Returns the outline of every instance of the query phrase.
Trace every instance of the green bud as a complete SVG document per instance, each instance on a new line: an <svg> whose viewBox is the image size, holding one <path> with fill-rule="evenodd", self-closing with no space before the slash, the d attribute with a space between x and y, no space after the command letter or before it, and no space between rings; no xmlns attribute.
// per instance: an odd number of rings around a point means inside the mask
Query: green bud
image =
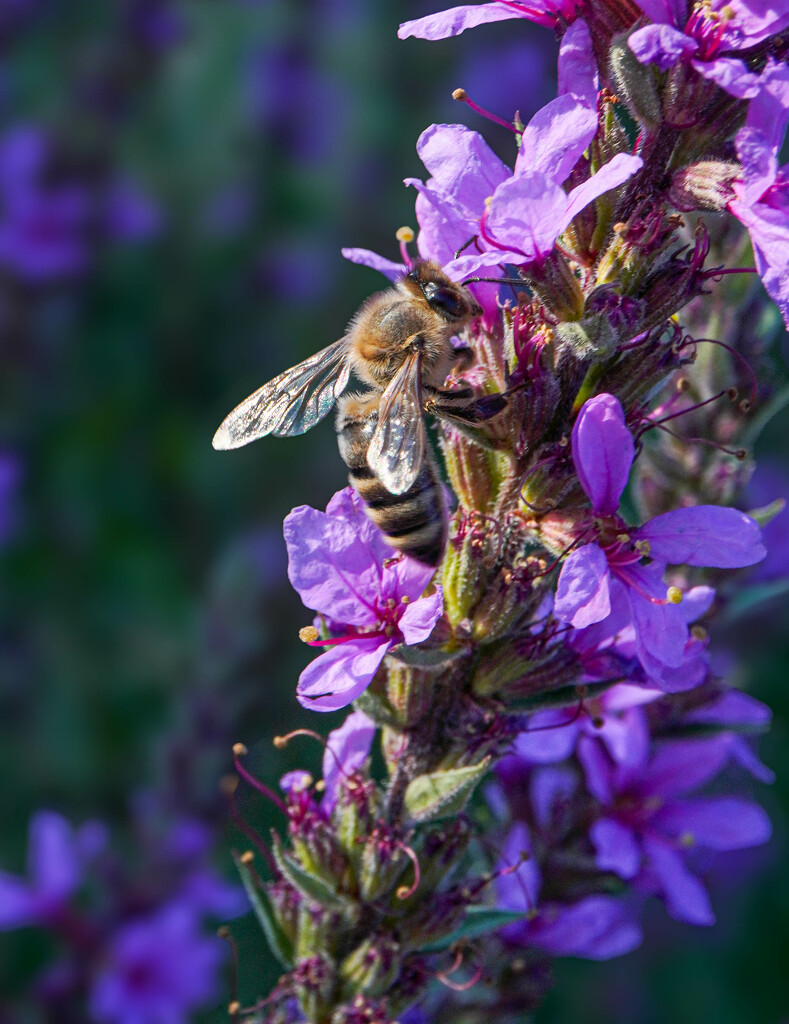
<svg viewBox="0 0 789 1024"><path fill-rule="evenodd" d="M392 938L381 934L375 934L368 937L341 962L339 969L342 998L349 1000L360 994L374 999L384 994L398 973L400 965L399 958L400 947Z"/></svg>
<svg viewBox="0 0 789 1024"><path fill-rule="evenodd" d="M656 132L661 120L661 107L657 83L657 72L652 66L641 64L628 45L628 35L621 35L612 41L609 62L610 77L615 89L617 97L627 108L631 115L651 133Z"/></svg>
<svg viewBox="0 0 789 1024"><path fill-rule="evenodd" d="M491 761L491 757L486 757L483 761L475 765L438 771L414 778L407 787L404 800L406 810L412 821L423 822L456 815L463 811L478 782L487 774Z"/></svg>
<svg viewBox="0 0 789 1024"><path fill-rule="evenodd" d="M733 182L742 176L742 170L739 165L725 161L703 160L680 169L673 174L669 193L669 197L678 210L685 212L699 210L722 211L734 197Z"/></svg>
<svg viewBox="0 0 789 1024"><path fill-rule="evenodd" d="M342 905L344 899L339 895L337 886L340 880L336 879L332 881L321 878L309 867L304 866L292 856L285 852L278 836L274 835L273 840L273 852L278 867L285 879L311 903L326 907L338 907Z"/></svg>

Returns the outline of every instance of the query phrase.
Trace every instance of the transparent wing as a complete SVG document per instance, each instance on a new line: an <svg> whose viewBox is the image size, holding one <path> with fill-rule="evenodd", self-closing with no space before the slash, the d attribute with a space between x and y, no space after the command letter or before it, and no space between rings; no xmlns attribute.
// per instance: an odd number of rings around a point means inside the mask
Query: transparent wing
<svg viewBox="0 0 789 1024"><path fill-rule="evenodd" d="M385 488L392 494L402 494L412 486L420 471L426 447L426 430L421 404L421 352L413 351L382 394L379 406L378 424L368 447L367 458L368 464Z"/></svg>
<svg viewBox="0 0 789 1024"><path fill-rule="evenodd" d="M268 434L279 436L297 435L307 431L326 416L347 384L350 372L347 338L343 338L276 377L249 396L228 415L217 430L212 442L215 449L224 450L237 448Z"/></svg>

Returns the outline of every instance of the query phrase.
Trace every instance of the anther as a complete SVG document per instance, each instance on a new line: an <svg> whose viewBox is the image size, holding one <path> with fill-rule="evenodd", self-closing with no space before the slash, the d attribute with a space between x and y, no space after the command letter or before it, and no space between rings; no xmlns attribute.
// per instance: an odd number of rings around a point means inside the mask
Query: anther
<svg viewBox="0 0 789 1024"><path fill-rule="evenodd" d="M486 118L516 134L518 134L513 124L506 121L480 106L471 99L463 88L457 88L452 93L452 98L457 101L466 103L469 107L481 116Z"/></svg>
<svg viewBox="0 0 789 1024"><path fill-rule="evenodd" d="M736 402L738 398L738 390L734 387L729 387L727 390L727 396L731 402Z"/></svg>
<svg viewBox="0 0 789 1024"><path fill-rule="evenodd" d="M235 757L246 756L248 753L248 749L242 742L238 742L233 745L232 751Z"/></svg>
<svg viewBox="0 0 789 1024"><path fill-rule="evenodd" d="M678 379L676 383L676 388L679 393L686 393L691 390L692 385L690 380L686 377L683 376Z"/></svg>
<svg viewBox="0 0 789 1024"><path fill-rule="evenodd" d="M738 461L745 461L748 457L748 450L744 448L740 448L735 451L734 454Z"/></svg>
<svg viewBox="0 0 789 1024"><path fill-rule="evenodd" d="M691 636L695 639L701 642L705 642L708 638L708 632L703 626L697 625L692 626L690 630Z"/></svg>
<svg viewBox="0 0 789 1024"><path fill-rule="evenodd" d="M675 604L681 603L683 596L682 592L677 586L672 586L667 589L666 596L668 603Z"/></svg>
<svg viewBox="0 0 789 1024"><path fill-rule="evenodd" d="M415 236L413 229L408 226L402 226L397 231L395 236L398 242L402 242L408 244L412 242Z"/></svg>
<svg viewBox="0 0 789 1024"><path fill-rule="evenodd" d="M407 899L415 894L421 882L421 872L419 862L415 853L410 847L403 843L397 843L398 848L402 850L411 861L414 868L414 880L411 886L401 885L396 891L396 895L398 899L403 900Z"/></svg>
<svg viewBox="0 0 789 1024"><path fill-rule="evenodd" d="M239 862L247 866L251 865L254 861L254 854L252 850L247 850L242 853L239 858Z"/></svg>
<svg viewBox="0 0 789 1024"><path fill-rule="evenodd" d="M602 729L605 724L605 719L601 716L596 716L592 719L592 723L595 729Z"/></svg>
<svg viewBox="0 0 789 1024"><path fill-rule="evenodd" d="M239 1000L234 1000L228 1004L227 1011L230 1016L235 1016L240 1013L241 1009L241 1004Z"/></svg>
<svg viewBox="0 0 789 1024"><path fill-rule="evenodd" d="M300 640L305 643L312 643L318 639L320 634L317 628L313 625L309 625L301 628L298 633Z"/></svg>

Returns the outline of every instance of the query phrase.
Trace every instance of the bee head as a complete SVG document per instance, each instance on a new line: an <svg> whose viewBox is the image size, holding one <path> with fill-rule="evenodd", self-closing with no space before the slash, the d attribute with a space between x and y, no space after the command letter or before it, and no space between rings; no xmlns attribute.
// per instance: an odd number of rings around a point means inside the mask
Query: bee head
<svg viewBox="0 0 789 1024"><path fill-rule="evenodd" d="M463 321L480 314L482 310L471 298L463 287L451 281L441 270L437 264L425 261L417 261L406 276L406 280L417 285L430 308L447 320Z"/></svg>

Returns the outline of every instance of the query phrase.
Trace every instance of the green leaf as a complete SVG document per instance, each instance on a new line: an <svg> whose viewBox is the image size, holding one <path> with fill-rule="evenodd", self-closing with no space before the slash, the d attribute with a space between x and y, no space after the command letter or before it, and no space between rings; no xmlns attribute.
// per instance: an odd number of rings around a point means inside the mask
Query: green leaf
<svg viewBox="0 0 789 1024"><path fill-rule="evenodd" d="M464 920L458 928L447 936L425 947L421 947L421 952L438 952L447 948L460 939L473 939L494 931L509 924L524 920L525 914L521 911L511 911L485 906L472 906L467 908Z"/></svg>
<svg viewBox="0 0 789 1024"><path fill-rule="evenodd" d="M762 604L768 601L789 593L789 577L786 578L742 588L724 609L719 620L724 623L731 623L750 614Z"/></svg>
<svg viewBox="0 0 789 1024"><path fill-rule="evenodd" d="M283 850L280 842L275 839L273 846L274 856L279 869L287 881L295 888L309 901L324 907L335 908L344 904L342 897L325 881L316 875L306 870L292 857Z"/></svg>
<svg viewBox="0 0 789 1024"><path fill-rule="evenodd" d="M456 815L461 813L478 782L487 772L491 761L491 757L486 757L483 761L476 765L436 772L416 777L409 784L406 790L404 800L406 809L411 819L417 822L423 822Z"/></svg>
<svg viewBox="0 0 789 1024"><path fill-rule="evenodd" d="M245 890L257 919L261 926L271 951L286 970L292 968L294 961L294 953L292 945L278 923L266 891L258 888L248 866L240 861L239 856L234 857Z"/></svg>

